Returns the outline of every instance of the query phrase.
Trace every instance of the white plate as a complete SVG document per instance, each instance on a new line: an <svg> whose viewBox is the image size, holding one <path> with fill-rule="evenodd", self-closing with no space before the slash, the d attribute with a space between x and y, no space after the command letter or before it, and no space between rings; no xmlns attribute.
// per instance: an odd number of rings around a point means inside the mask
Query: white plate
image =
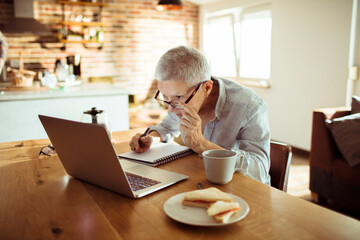
<svg viewBox="0 0 360 240"><path fill-rule="evenodd" d="M174 196L170 198L165 202L164 206L164 210L167 215L174 220L183 223L191 225L200 226L221 226L231 224L241 220L248 214L250 209L246 201L239 197L228 193L232 197L234 202L238 202L241 209L235 214L231 216L229 222L225 223L221 223L217 222L214 218L207 215L205 208L192 207L188 206L182 206L182 200L185 193L181 193Z"/></svg>

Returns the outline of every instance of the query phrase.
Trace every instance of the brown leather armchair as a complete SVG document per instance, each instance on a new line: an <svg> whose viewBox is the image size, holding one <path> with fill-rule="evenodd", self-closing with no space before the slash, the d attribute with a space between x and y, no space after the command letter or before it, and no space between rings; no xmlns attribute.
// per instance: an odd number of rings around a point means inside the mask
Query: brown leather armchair
<svg viewBox="0 0 360 240"><path fill-rule="evenodd" d="M340 152L334 140L330 131L325 124L325 119L332 119L345 116L350 114L350 107L339 107L337 108L326 108L315 110L313 114L312 137L311 141L310 164L310 189L312 193L313 200L317 202L324 203L329 200L330 200L337 205L353 211L360 212L360 165L351 168Z"/></svg>

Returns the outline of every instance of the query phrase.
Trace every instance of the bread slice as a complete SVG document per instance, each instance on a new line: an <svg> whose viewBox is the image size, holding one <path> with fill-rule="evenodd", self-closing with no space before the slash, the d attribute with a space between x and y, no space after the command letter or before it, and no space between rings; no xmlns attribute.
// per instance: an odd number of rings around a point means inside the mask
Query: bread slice
<svg viewBox="0 0 360 240"><path fill-rule="evenodd" d="M232 197L229 195L225 193L214 187L206 188L207 189L196 190L185 193L184 198L182 202L182 204L186 206L190 206L206 208L210 207L211 205L212 204L218 201L228 202L232 202Z"/></svg>
<svg viewBox="0 0 360 240"><path fill-rule="evenodd" d="M224 223L228 222L231 216L239 210L240 210L239 204L236 202L230 202L218 201L210 206L207 210L207 214L214 217L216 221L223 223Z"/></svg>
<svg viewBox="0 0 360 240"><path fill-rule="evenodd" d="M237 212L238 211L230 211L222 214L216 215L214 217L216 221L222 223L226 223L230 220L231 216Z"/></svg>

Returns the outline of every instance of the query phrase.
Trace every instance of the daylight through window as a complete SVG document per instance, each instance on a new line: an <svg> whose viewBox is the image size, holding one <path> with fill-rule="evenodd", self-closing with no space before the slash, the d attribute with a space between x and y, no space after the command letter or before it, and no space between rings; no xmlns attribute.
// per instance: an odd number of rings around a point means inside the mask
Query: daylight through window
<svg viewBox="0 0 360 240"><path fill-rule="evenodd" d="M238 9L225 12L222 14L217 13L213 14L209 14L206 18L206 24L204 30L204 50L209 60L212 70L213 75L223 77L227 77L235 80L249 82L257 82L262 85L270 79L271 49L271 32L272 24L271 13L269 9L258 9Z"/></svg>

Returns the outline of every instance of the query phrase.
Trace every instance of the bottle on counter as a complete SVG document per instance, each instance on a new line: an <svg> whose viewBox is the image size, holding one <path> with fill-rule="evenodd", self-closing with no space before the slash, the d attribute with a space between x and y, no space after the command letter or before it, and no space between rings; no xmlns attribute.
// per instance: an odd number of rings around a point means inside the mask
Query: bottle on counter
<svg viewBox="0 0 360 240"><path fill-rule="evenodd" d="M67 82L69 79L70 74L69 70L69 66L66 63L65 59L61 59L59 63L57 60L56 65L56 75L59 82Z"/></svg>
<svg viewBox="0 0 360 240"><path fill-rule="evenodd" d="M96 36L96 40L99 42L103 42L104 40L104 31L101 27L100 29L98 29Z"/></svg>
<svg viewBox="0 0 360 240"><path fill-rule="evenodd" d="M42 86L47 87L52 89L56 88L57 83L57 79L55 75L52 71L53 70L45 70L43 75L42 73L39 77Z"/></svg>

